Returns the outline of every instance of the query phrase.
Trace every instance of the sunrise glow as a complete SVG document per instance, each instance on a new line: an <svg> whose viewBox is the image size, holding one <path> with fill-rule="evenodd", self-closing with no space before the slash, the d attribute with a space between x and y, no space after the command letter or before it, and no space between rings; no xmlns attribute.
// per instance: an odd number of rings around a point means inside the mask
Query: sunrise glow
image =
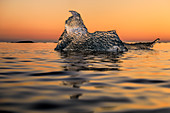
<svg viewBox="0 0 170 113"><path fill-rule="evenodd" d="M116 30L121 40L126 41L151 41L159 37L163 41L170 41L170 34L169 30L170 26L170 0L0 0L0 41L10 41L23 40L46 41L57 41L64 29L65 20L71 15L68 11L70 10L74 10L80 13L89 32L93 32L99 30Z"/></svg>

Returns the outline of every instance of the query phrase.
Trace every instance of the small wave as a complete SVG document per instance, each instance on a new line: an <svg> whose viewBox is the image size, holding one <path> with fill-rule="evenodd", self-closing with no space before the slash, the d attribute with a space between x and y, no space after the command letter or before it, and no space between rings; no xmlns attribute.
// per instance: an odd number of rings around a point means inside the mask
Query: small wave
<svg viewBox="0 0 170 113"><path fill-rule="evenodd" d="M159 80L155 80L143 79L135 79L131 80L127 80L122 82L130 82L134 83L147 84L153 84L164 83L168 81Z"/></svg>

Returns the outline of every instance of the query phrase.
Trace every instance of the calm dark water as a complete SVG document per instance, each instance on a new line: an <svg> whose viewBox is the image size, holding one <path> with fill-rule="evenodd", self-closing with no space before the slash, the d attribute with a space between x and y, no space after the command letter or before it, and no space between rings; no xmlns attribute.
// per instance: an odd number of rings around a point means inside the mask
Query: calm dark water
<svg viewBox="0 0 170 113"><path fill-rule="evenodd" d="M34 43L30 44L14 43L0 43L0 112L7 113L170 113L170 43L162 43L156 44L153 50L131 50L123 54L115 55L111 53L60 53L53 50L57 43Z"/></svg>

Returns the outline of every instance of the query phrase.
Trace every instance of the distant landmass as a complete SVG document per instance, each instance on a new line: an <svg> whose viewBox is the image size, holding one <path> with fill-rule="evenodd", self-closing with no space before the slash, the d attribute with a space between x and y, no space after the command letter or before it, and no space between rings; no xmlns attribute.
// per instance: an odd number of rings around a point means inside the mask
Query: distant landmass
<svg viewBox="0 0 170 113"><path fill-rule="evenodd" d="M35 43L32 41L18 41L15 43Z"/></svg>

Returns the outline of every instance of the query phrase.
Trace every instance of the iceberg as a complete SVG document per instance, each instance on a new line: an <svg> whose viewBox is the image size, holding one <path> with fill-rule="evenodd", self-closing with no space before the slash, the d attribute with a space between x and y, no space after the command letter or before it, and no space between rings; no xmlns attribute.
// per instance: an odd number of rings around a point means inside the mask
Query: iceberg
<svg viewBox="0 0 170 113"><path fill-rule="evenodd" d="M83 20L78 12L72 10L68 12L71 12L72 16L68 18L65 22L65 29L61 36L59 38L58 43L55 49L57 51L87 51L112 52L123 52L127 51L127 49L124 45L124 44L120 39L115 30L105 31L97 31L93 33L89 33L88 30L84 24Z"/></svg>
<svg viewBox="0 0 170 113"><path fill-rule="evenodd" d="M161 39L159 38L155 39L154 41L150 42L142 42L132 43L128 43L124 42L125 47L129 50L135 50L146 49L150 49Z"/></svg>

